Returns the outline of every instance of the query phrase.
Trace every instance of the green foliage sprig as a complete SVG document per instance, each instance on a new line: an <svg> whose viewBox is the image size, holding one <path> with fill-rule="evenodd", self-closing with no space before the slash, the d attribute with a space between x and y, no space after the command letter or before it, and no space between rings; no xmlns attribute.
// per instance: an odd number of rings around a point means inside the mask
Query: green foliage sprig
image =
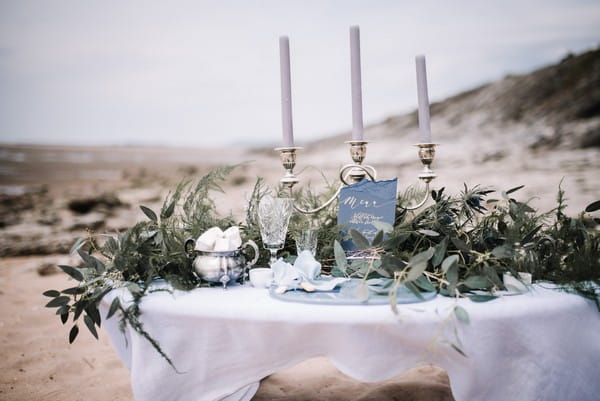
<svg viewBox="0 0 600 401"><path fill-rule="evenodd" d="M44 295L52 298L45 306L55 309L64 325L71 317L73 325L69 333L69 342L73 342L79 334L80 318L95 338L102 321L98 307L103 296L115 288L126 288L132 296L132 302L125 306L116 297L106 314L108 318L119 312L121 330L128 325L142 336L172 365L171 361L158 344L144 329L140 318L140 302L145 295L153 291L151 284L155 279L164 279L175 289L190 290L204 284L193 272L192 262L183 249L186 238L195 238L213 225L224 229L235 223L231 216L219 217L215 205L210 196L210 191L222 191L220 184L235 167L223 167L212 171L193 185L188 181L184 181L167 197L158 213L145 206L139 206L148 220L137 223L125 232L114 235L91 235L76 242L71 251L79 253L84 267L60 266L75 282L74 286L61 291L53 290L45 291Z"/></svg>
<svg viewBox="0 0 600 401"><path fill-rule="evenodd" d="M594 227L600 220L586 215L600 210L600 200L591 204L577 217L569 217L564 212L566 205L563 189L559 188L556 208L546 213L538 213L526 203L512 197L522 186L502 192L500 199L488 199L493 190L479 186L465 187L459 196L446 195L443 188L432 191L433 204L413 214L402 207L409 199L398 199L395 225L378 224L379 234L370 242L354 229L349 234L361 252L360 257L346 254L339 244L341 228L337 224L337 208L331 207L309 217L295 215L290 224L290 232L281 255L291 257L296 254L293 233L308 226L318 229L318 257L327 273L363 278L360 288L360 297L368 297L369 279L383 281L382 291L389 291L392 310L398 312L394 296L399 285L404 285L419 297L422 291L435 291L445 296L468 297L476 303L496 299L498 290L504 289L501 273L531 272L535 280L546 280L556 283L560 288L594 300L600 309L600 237ZM125 306L115 297L105 318L119 314L121 330L128 326L145 338L173 366L171 361L145 329L140 319L140 302L145 295L153 291L151 284L156 279L164 279L175 289L189 290L205 284L193 273L192 262L185 253L184 245L186 238L195 238L213 225L224 229L236 223L232 216L220 217L210 196L210 191L223 191L219 185L235 167L224 167L210 172L194 185L189 181L183 182L167 197L158 213L145 206L140 206L147 219L116 235L91 235L77 241L72 250L82 257L83 267L59 266L76 284L61 291L49 290L43 294L51 298L46 306L55 309L63 324L72 319L69 341L73 342L78 335L81 319L95 338L102 321L98 308L101 299L114 288L127 288L133 300ZM245 240L252 239L263 249L256 212L261 198L270 190L258 178L248 204L245 222L239 223ZM336 191L331 184L324 193L316 194L310 188L295 194L295 201L305 208L315 208ZM453 309L453 321L469 322L465 309L457 305ZM262 249L259 263L268 263L268 251ZM460 339L450 344L461 354Z"/></svg>
<svg viewBox="0 0 600 401"><path fill-rule="evenodd" d="M600 286L600 237L597 231L587 227L585 212L574 219L563 214L566 206L563 190L559 187L558 206L550 212L539 214L526 203L520 202L512 197L522 186L502 192L501 199L486 199L494 190L477 186L469 189L466 185L459 197L452 197L444 193L444 188L432 192L434 204L412 215L399 207L394 227L382 225L380 233L371 244L356 231L352 231L353 240L358 247L379 255L369 269L363 259L349 264L337 253L337 267L332 273L374 278L379 277L392 278L405 285L417 295L420 290L434 290L443 295L460 297L464 296L479 302L495 299L497 291L505 289L501 278L503 272L509 272L518 278L518 272L531 272L535 280L546 280L558 284L561 289L577 293L595 301L600 309L598 293ZM600 209L600 202L594 202L585 211L590 213ZM405 200L400 199L398 205L404 204ZM382 239L385 230L388 239Z"/></svg>

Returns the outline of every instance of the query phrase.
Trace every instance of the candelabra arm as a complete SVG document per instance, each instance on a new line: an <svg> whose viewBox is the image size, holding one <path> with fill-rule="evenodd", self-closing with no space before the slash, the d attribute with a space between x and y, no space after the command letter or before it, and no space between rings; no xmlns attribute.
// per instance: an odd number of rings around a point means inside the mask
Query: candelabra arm
<svg viewBox="0 0 600 401"><path fill-rule="evenodd" d="M432 143L420 143L415 145L419 149L418 152L419 158L423 166L423 169L418 178L425 183L425 194L422 200L417 203L418 204L405 206L401 205L399 206L406 210L414 210L423 206L429 198L430 190L430 182L437 177L436 176L435 172L430 168L435 156L435 150L436 144Z"/></svg>
<svg viewBox="0 0 600 401"><path fill-rule="evenodd" d="M425 194L422 200L416 204L414 205L410 205L404 206L406 205L400 205L401 208L407 210L413 210L417 209L421 207L426 203L429 198L430 189L430 185L428 181L425 184Z"/></svg>
<svg viewBox="0 0 600 401"><path fill-rule="evenodd" d="M336 200L340 193L340 192L344 185L340 183L340 185L334 194L325 203L320 206L313 209L309 209L307 210L302 208L298 206L294 202L294 209L299 212L303 214L314 214L326 208L330 205Z"/></svg>
<svg viewBox="0 0 600 401"><path fill-rule="evenodd" d="M339 177L341 182L345 185L349 185L353 183L359 182L368 176L371 181L375 181L377 177L377 173L374 167L369 165L351 164L347 164L340 169ZM351 180L350 182L346 181L350 178Z"/></svg>

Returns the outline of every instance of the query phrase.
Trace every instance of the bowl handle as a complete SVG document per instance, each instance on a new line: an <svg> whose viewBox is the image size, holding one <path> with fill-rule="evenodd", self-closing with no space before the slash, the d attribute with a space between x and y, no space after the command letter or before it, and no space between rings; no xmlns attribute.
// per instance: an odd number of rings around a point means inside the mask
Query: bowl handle
<svg viewBox="0 0 600 401"><path fill-rule="evenodd" d="M260 254L259 249L255 242L251 240L247 240L242 246L242 248L244 248L248 246L252 247L254 251L254 257L251 261L247 263L247 267L253 266L258 261Z"/></svg>
<svg viewBox="0 0 600 401"><path fill-rule="evenodd" d="M195 256L195 240L192 238L188 238L184 243L184 251L189 258L194 258Z"/></svg>

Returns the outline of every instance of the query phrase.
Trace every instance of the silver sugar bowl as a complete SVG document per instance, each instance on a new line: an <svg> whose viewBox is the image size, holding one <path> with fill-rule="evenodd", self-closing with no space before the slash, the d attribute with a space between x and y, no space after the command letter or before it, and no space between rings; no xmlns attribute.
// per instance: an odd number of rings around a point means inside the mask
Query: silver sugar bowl
<svg viewBox="0 0 600 401"><path fill-rule="evenodd" d="M203 251L195 250L195 239L187 239L184 245L186 254L190 257L194 259L193 264L194 270L200 278L206 281L216 283L221 283L225 289L228 283L244 276L245 271L256 263L259 258L259 250L254 241L249 240L240 247L232 251ZM254 257L250 262L246 262L245 254L241 251L248 246L254 250Z"/></svg>

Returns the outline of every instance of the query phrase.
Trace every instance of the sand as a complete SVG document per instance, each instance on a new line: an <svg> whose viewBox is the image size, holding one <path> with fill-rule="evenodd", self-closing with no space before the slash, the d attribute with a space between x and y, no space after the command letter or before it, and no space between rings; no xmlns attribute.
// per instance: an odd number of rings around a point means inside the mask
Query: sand
<svg viewBox="0 0 600 401"><path fill-rule="evenodd" d="M69 346L67 337L70 325L63 326L52 310L44 307L48 299L41 294L48 289L60 289L69 287L67 276L56 270L56 264L77 263L76 258L65 254L76 237L85 235L87 226L94 223L96 232L123 229L144 217L136 205L142 204L156 208L170 189L185 176L198 177L223 159L234 163L259 159L234 173L226 186L227 195L217 195L220 211L242 217L245 203L257 175L266 176L269 184L274 185L282 171L275 156L259 151L234 153L221 150L201 151L190 149L34 147L29 146L7 146L0 149L0 171L7 173L0 176L0 194L2 198L2 223L0 230L0 296L0 400L23 401L29 400L54 401L133 401L128 371L121 363L108 338L100 329L98 341L84 328L74 343ZM380 383L361 383L344 376L324 358L314 358L264 379L255 400L452 400L448 377L442 369L431 366L415 368L393 379ZM93 197L99 194L115 195L122 202L120 206L103 206L81 215L68 210L68 202ZM39 275L38 269L52 274ZM198 155L211 155L203 158L198 162Z"/></svg>
<svg viewBox="0 0 600 401"><path fill-rule="evenodd" d="M102 401L124 401L133 399L129 383L129 372L121 363L104 333L100 332L100 339L96 340L90 333L84 331L72 345L68 344L67 331L50 309L43 307L48 300L41 293L50 288L68 288L67 277L61 273L42 277L36 272L40 262L56 260L54 256L41 258L37 257L6 258L0 264L0 342L0 359L2 363L0 378L0 400L74 401L79 400Z"/></svg>

